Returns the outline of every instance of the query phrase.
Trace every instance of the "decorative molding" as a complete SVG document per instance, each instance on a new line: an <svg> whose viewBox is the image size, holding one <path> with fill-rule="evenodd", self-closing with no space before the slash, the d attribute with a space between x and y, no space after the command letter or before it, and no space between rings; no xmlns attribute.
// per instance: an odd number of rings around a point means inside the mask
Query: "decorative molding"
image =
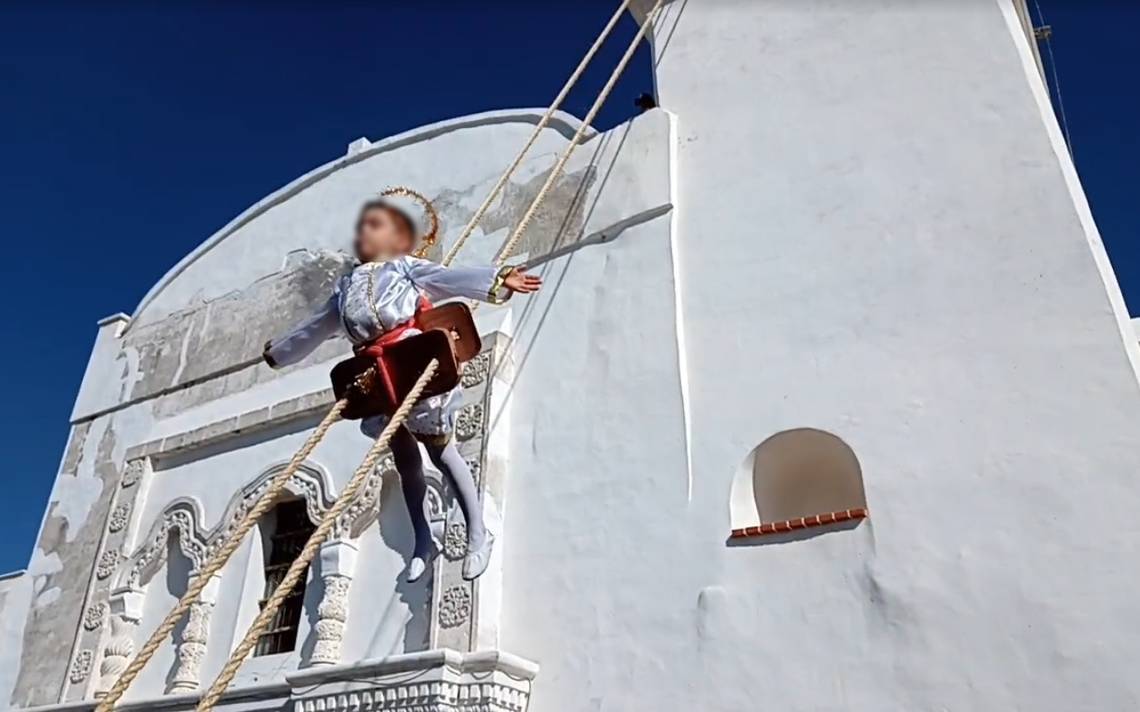
<svg viewBox="0 0 1140 712"><path fill-rule="evenodd" d="M110 532L118 532L125 528L129 522L132 505L130 501L126 501L115 507L110 516L108 528Z"/></svg>
<svg viewBox="0 0 1140 712"><path fill-rule="evenodd" d="M333 540L321 545L318 569L322 578L322 597L317 610L318 619L314 625L316 640L309 662L311 666L331 665L339 663L342 655L342 644L349 606L349 592L356 565L358 550L355 544L344 540Z"/></svg>
<svg viewBox="0 0 1140 712"><path fill-rule="evenodd" d="M228 536L265 491L270 481L285 465L281 463L264 471L231 499L219 524L211 531L201 525L203 518L199 502L193 498L179 498L165 508L144 539L144 544L129 557L130 564L120 585L137 588L166 560L169 536L176 532L180 550L190 561L196 572L213 552ZM330 478L324 470L311 464L305 464L298 468L285 487L292 493L305 498L309 519L317 524L332 502Z"/></svg>
<svg viewBox="0 0 1140 712"><path fill-rule="evenodd" d="M466 586L456 585L447 589L442 596L439 609L439 624L445 628L454 628L464 623L470 618L472 599L471 593Z"/></svg>
<svg viewBox="0 0 1140 712"><path fill-rule="evenodd" d="M145 467L145 462L142 458L138 459L129 460L126 464L120 484L123 489L129 488L135 485L142 478Z"/></svg>
<svg viewBox="0 0 1140 712"><path fill-rule="evenodd" d="M307 516L313 524L319 524L325 512L335 500L332 494L333 486L327 473L320 467L307 463L297 469L285 486L290 492L304 498L306 502ZM209 553L213 553L214 549L227 539L230 534L267 489L274 476L287 466L285 462L265 470L231 499L222 518L222 524L207 537Z"/></svg>
<svg viewBox="0 0 1140 712"><path fill-rule="evenodd" d="M207 539L199 530L200 506L194 498L181 498L168 505L145 538L143 546L129 558L130 565L126 570L124 585L133 588L139 588L152 572L166 560L170 535L176 533L180 550L190 561L194 570L198 569L206 559Z"/></svg>
<svg viewBox="0 0 1140 712"><path fill-rule="evenodd" d="M483 383L489 373L491 360L491 351L484 351L464 365L464 369L461 379L461 383L463 387L468 388L477 386Z"/></svg>
<svg viewBox="0 0 1140 712"><path fill-rule="evenodd" d="M323 409L330 407L335 400L331 389L326 389L282 401L278 403L234 416L187 431L152 440L129 448L125 456L132 461L145 457L164 456L221 442L238 435L272 427L317 413Z"/></svg>
<svg viewBox="0 0 1140 712"><path fill-rule="evenodd" d="M294 708L297 712L355 712L359 710L380 710L396 712L526 712L530 695L525 691L504 683L456 683L437 683L409 684L306 699L297 703Z"/></svg>
<svg viewBox="0 0 1140 712"><path fill-rule="evenodd" d="M330 575L323 578L324 592L317 611L318 619L314 626L316 639L310 661L311 665L329 665L341 662L343 636L348 614L348 596L352 578L342 575Z"/></svg>
<svg viewBox="0 0 1140 712"><path fill-rule="evenodd" d="M71 683L76 684L82 683L87 678L90 673L94 655L90 649L83 649L78 653L73 661L69 674L69 679Z"/></svg>
<svg viewBox="0 0 1140 712"><path fill-rule="evenodd" d="M89 606L84 613L83 622L83 626L85 630L92 631L99 629L103 624L108 612L108 607L105 602L99 601Z"/></svg>
<svg viewBox="0 0 1140 712"><path fill-rule="evenodd" d="M483 428L483 419L484 409L482 403L473 403L462 408L458 413L455 430L458 440L470 440L482 434Z"/></svg>
<svg viewBox="0 0 1140 712"><path fill-rule="evenodd" d="M115 550L107 550L102 554L98 560L95 573L97 579L102 580L111 576L116 570L120 561L121 557L120 553Z"/></svg>
<svg viewBox="0 0 1140 712"><path fill-rule="evenodd" d="M137 626L137 621L129 621L120 615L111 616L111 636L103 650L103 657L100 667L100 676L97 696L102 696L112 687L118 678L126 668L135 651L133 636L134 630Z"/></svg>
<svg viewBox="0 0 1140 712"><path fill-rule="evenodd" d="M447 523L445 531L443 550L445 557L452 561L456 561L465 558L467 551L467 528L465 522L460 520Z"/></svg>
<svg viewBox="0 0 1140 712"><path fill-rule="evenodd" d="M395 655L375 660L364 660L332 667L304 669L285 676L292 690L291 705L294 712L362 712L370 710L400 712L524 712L528 706L531 687L539 667L531 662L506 653L491 650L465 654L449 649L435 649L421 652Z"/></svg>
<svg viewBox="0 0 1140 712"><path fill-rule="evenodd" d="M188 612L187 621L182 633L182 639L177 648L177 662L169 690L170 693L191 692L199 690L200 680L200 668L207 651L210 618L215 604L211 601L200 600L192 604Z"/></svg>
<svg viewBox="0 0 1140 712"><path fill-rule="evenodd" d="M201 664L206 654L210 628L210 618L216 603L221 580L220 575L214 575L206 584L199 599L191 604L176 652L177 659L167 693L184 693L193 692L199 689Z"/></svg>
<svg viewBox="0 0 1140 712"><path fill-rule="evenodd" d="M479 641L482 601L495 599L495 594L485 598L478 593L495 576L494 568L477 582L463 579L463 563L467 553L468 525L451 493L447 493L442 505L448 508L441 521L432 523L433 533L441 543L442 555L437 559L432 586L429 644L434 647L464 651L474 650L480 645L491 648L498 642L487 636ZM491 501L499 494L488 487L488 442L489 428L486 422L493 409L493 391L502 383L502 358L508 341L502 332L493 332L483 338L484 350L468 364L469 370L465 372L465 404L456 417L456 441L461 455L470 469L485 510L484 518L486 526L496 527L497 503ZM500 438L508 429L499 429Z"/></svg>
<svg viewBox="0 0 1140 712"><path fill-rule="evenodd" d="M333 534L334 540L358 536L378 513L383 479L386 474L396 472L394 460L390 453L385 455L369 475L359 495L338 519Z"/></svg>

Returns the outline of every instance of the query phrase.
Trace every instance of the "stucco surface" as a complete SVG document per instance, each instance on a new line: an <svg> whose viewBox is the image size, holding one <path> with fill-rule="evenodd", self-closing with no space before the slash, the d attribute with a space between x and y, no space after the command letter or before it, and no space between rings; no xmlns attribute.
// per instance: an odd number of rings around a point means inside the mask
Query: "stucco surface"
<svg viewBox="0 0 1140 712"><path fill-rule="evenodd" d="M552 436L516 443L516 457L544 465L519 476L511 523L529 534L509 541L510 599L506 646L543 664L534 709L742 709L845 710L1136 709L1140 685L1130 666L1139 651L1135 567L1128 562L1138 537L1135 428L1140 405L1116 287L1055 130L1033 95L1036 77L1023 39L995 0L950 3L718 2L672 2L655 31L660 104L678 115L677 255L691 412L693 491L686 500L675 468L646 461L678 440L672 425L655 420L672 398L630 386L591 406L589 423L633 401L647 415L623 423L621 436L567 425L566 443ZM750 450L774 432L796 427L818 427L843 437L861 460L872 519L854 528L741 546L727 544L731 479ZM536 430L567 403L555 397L528 403ZM656 340L636 350L615 349L613 361L638 360L651 370ZM596 385L571 359L569 370L587 393ZM668 283L663 269L642 279Z"/></svg>

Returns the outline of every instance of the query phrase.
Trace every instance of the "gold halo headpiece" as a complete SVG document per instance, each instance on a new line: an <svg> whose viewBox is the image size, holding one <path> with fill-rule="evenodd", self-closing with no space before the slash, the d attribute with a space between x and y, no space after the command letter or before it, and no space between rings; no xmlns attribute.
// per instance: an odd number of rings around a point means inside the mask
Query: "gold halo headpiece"
<svg viewBox="0 0 1140 712"><path fill-rule="evenodd" d="M385 189L379 193L379 200L408 218L417 233L416 237L420 244L412 253L415 257L424 258L438 239L439 218L432 204L423 194L406 187L398 186Z"/></svg>

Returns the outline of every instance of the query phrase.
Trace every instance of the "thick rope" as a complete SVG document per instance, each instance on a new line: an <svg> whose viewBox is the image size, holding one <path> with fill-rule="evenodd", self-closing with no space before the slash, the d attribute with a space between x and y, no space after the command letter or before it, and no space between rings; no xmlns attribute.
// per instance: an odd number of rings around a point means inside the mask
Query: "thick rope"
<svg viewBox="0 0 1140 712"><path fill-rule="evenodd" d="M188 588L176 605L159 625L96 707L94 712L109 712L190 608L197 600L213 576L219 572L243 542L245 536L269 510L274 505L276 497L287 485L291 478L325 436L332 425L339 421L347 400L338 400L283 470L272 478L265 492L243 517L229 536L210 557L199 572L190 582Z"/></svg>
<svg viewBox="0 0 1140 712"><path fill-rule="evenodd" d="M540 120L522 149L494 186L489 194L470 219L452 247L447 252L440 264L446 266L451 263L505 186L509 179L521 164L523 160L566 97L580 78L591 61L618 22L632 0L624 0L604 28Z"/></svg>
<svg viewBox="0 0 1140 712"><path fill-rule="evenodd" d="M354 501L388 446L390 439L403 423L437 369L439 362L433 358L369 450L336 501L327 511L298 556L293 562L253 623L197 706L198 712L207 712L215 706L263 632L267 629L278 608L306 573L311 562L336 525L338 519Z"/></svg>
<svg viewBox="0 0 1140 712"><path fill-rule="evenodd" d="M556 180L560 176L573 152L577 147L632 58L644 36L655 20L665 0L658 0L648 13L638 32L630 43L625 53L580 125L578 129L520 222L497 254L495 263L500 266L512 253Z"/></svg>

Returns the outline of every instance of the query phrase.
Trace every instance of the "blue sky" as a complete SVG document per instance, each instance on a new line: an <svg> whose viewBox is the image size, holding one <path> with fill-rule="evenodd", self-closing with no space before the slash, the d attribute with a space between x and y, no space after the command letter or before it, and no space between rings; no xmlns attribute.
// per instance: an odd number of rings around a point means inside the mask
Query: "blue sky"
<svg viewBox="0 0 1140 712"><path fill-rule="evenodd" d="M6 348L0 350L8 406L3 424L7 466L0 573L26 565L68 431L66 422L100 317L132 309L151 285L183 255L255 200L341 152L357 136L378 138L432 121L488 109L546 105L617 4L612 0L511 0L437 3L389 2L81 3L24 0L0 5L0 178L4 292L9 295ZM1132 311L1140 312L1140 248L1132 238L1139 220L1133 209L1140 153L1137 137L1134 34L1140 23L1140 7L1114 0L1045 0L1041 4L1056 33L1052 42L1077 163ZM582 116L635 29L629 18L564 108ZM642 51L597 123L606 128L632 114L632 98L651 87L648 55Z"/></svg>

